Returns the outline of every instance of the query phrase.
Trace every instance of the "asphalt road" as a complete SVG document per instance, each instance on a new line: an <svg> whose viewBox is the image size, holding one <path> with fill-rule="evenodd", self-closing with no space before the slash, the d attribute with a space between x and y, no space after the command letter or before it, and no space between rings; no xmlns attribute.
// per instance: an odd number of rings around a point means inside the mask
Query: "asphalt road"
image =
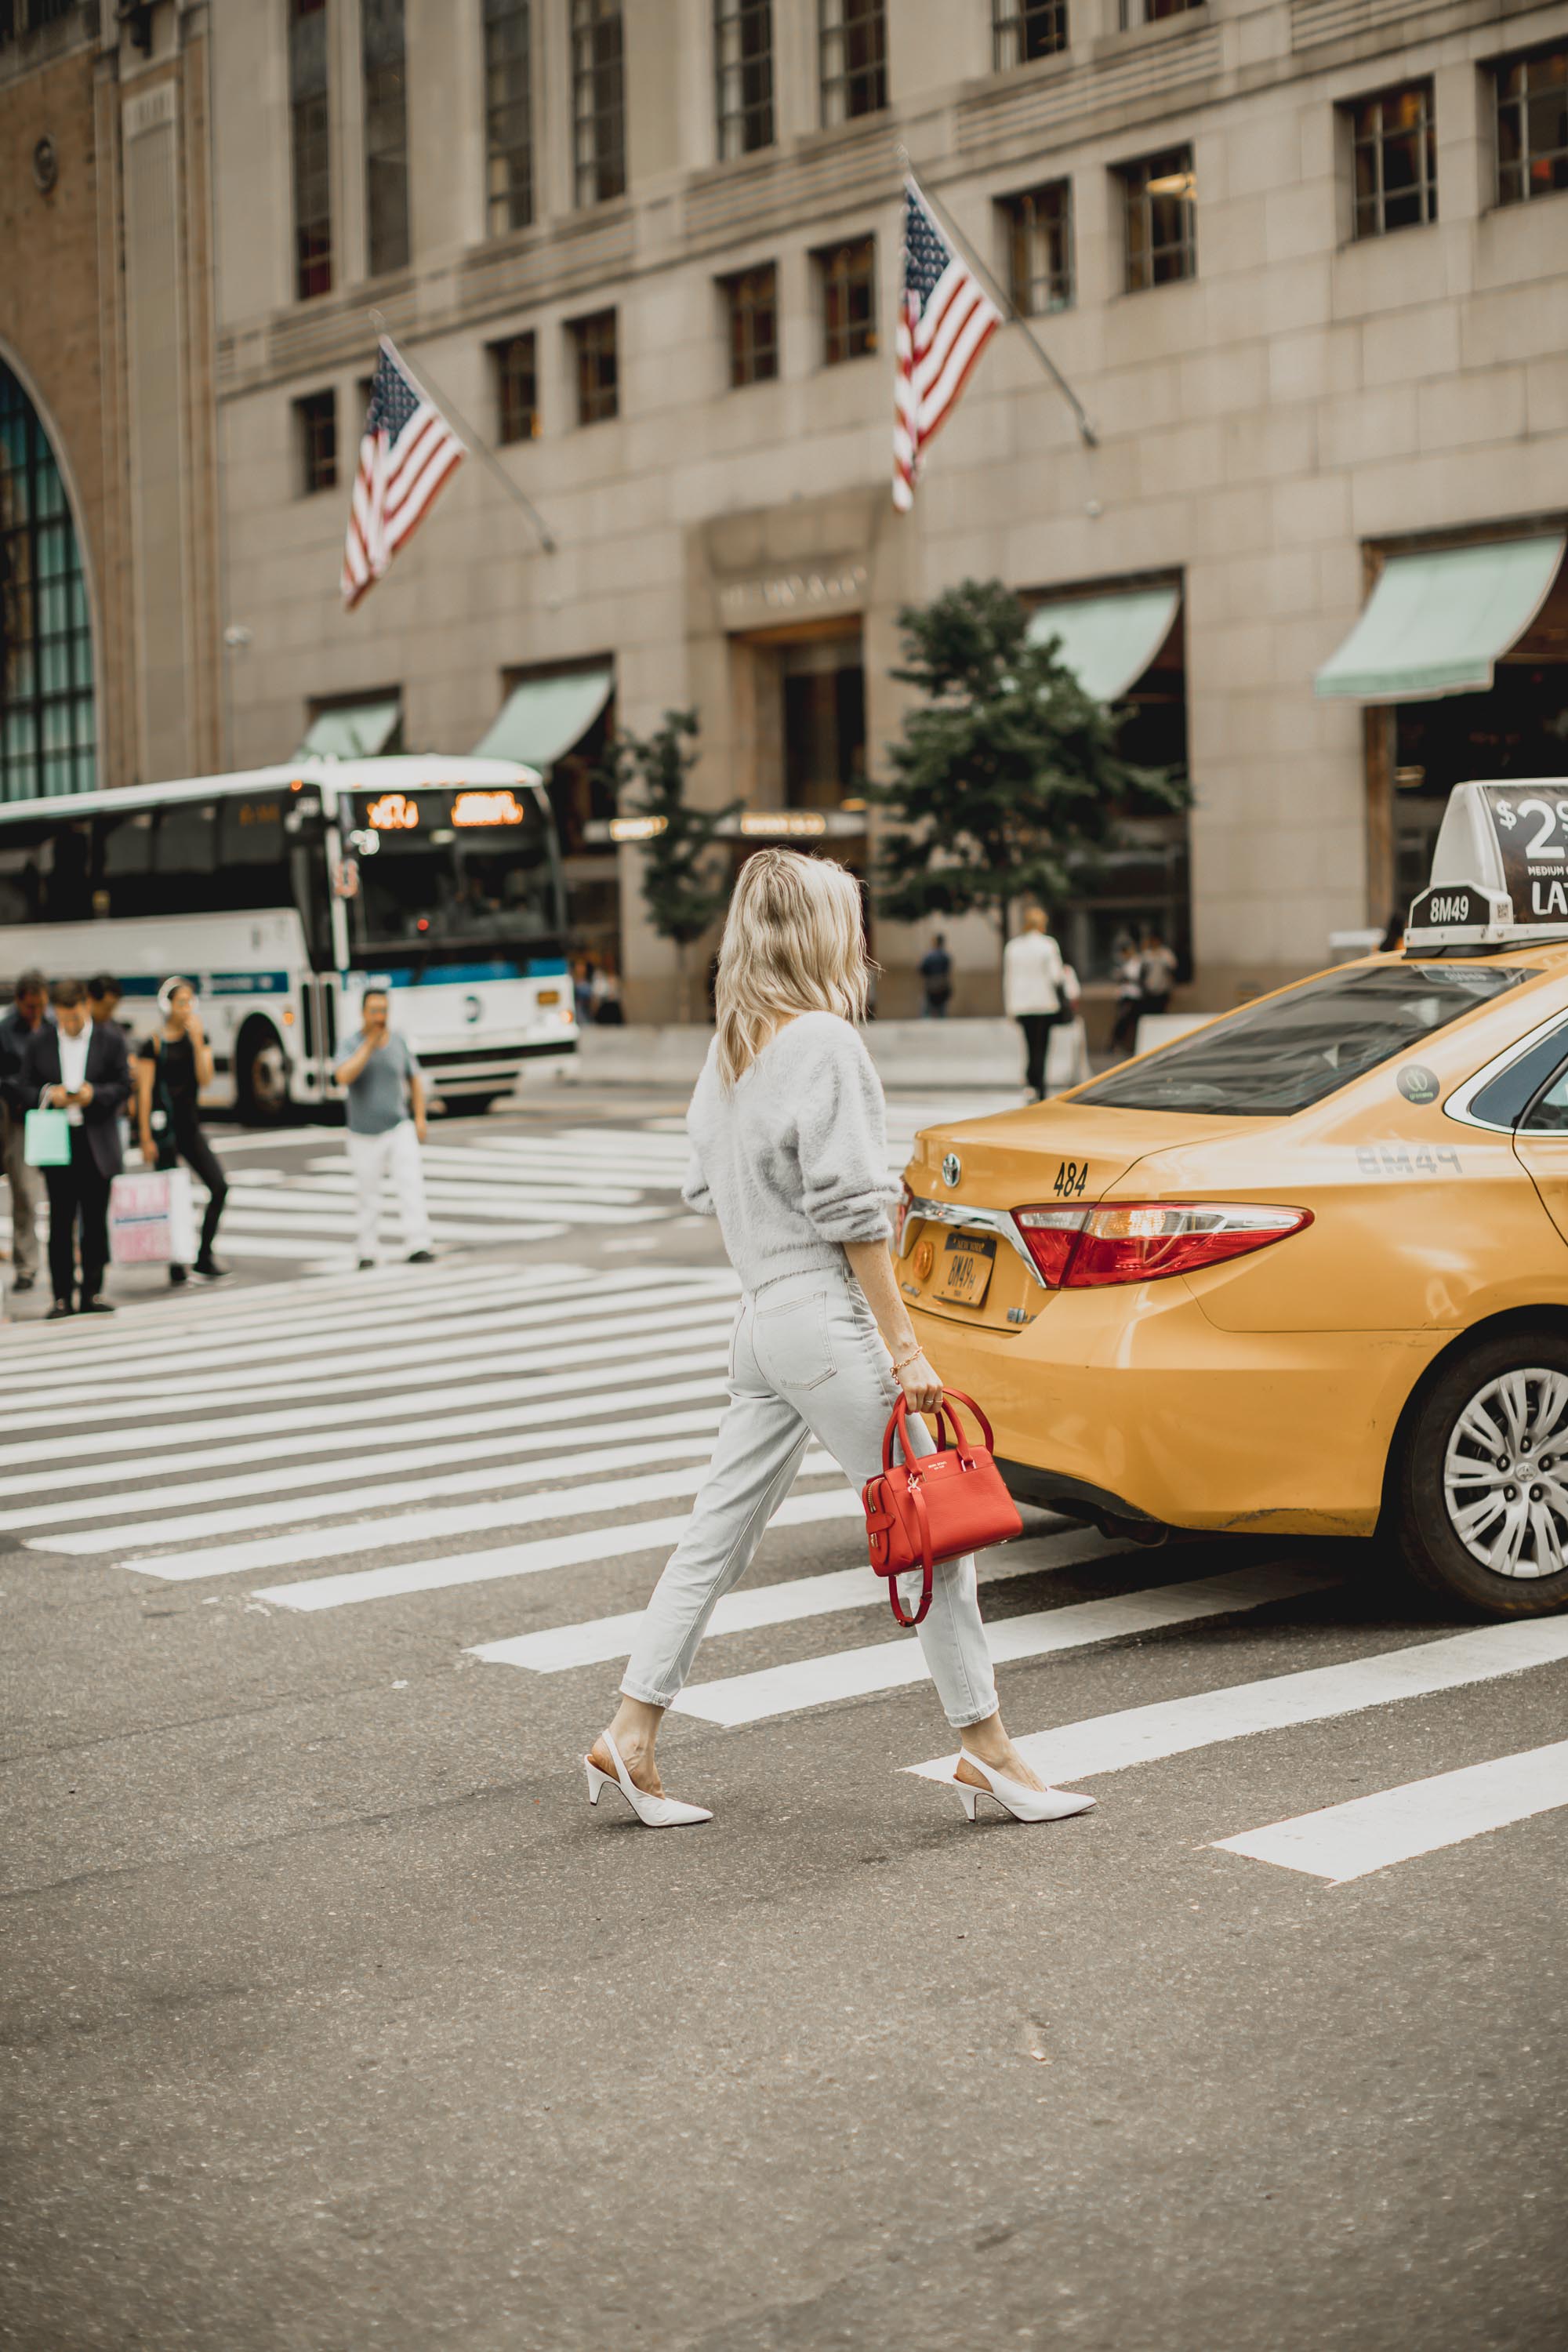
<svg viewBox="0 0 1568 2352"><path fill-rule="evenodd" d="M115 1322L0 1332L0 1585L5 1609L1 2343L36 2352L591 2352L623 2344L669 2352L913 2352L959 2343L1145 2351L1556 2352L1568 2337L1564 2230L1563 1810L1548 1811L1336 1884L1215 1842L1563 1739L1568 1659L1505 1672L1490 1649L1463 1680L1397 1698L1331 1679L1316 1717L1237 1735L1231 1694L1436 1646L1466 1633L1352 1549L1194 1542L1135 1552L1035 1520L988 1590L987 1616L1023 1650L1000 1673L1013 1728L1068 1727L1100 1761L1092 1814L1050 1827L966 1822L942 1787L908 1770L950 1747L929 1686L889 1673L902 1649L877 1591L715 1635L698 1667L713 1715L671 1715L662 1749L668 1785L715 1808L710 1826L656 1837L584 1795L577 1757L613 1704L615 1618L641 1605L679 1516L710 1442L730 1298L710 1227L688 1223L671 1190L672 1105L619 1098L447 1129L454 1224L497 1198L428 1275L333 1273L331 1233L223 1287L173 1299L127 1277ZM820 1594L860 1558L853 1519L806 1513L768 1536L748 1587ZM242 1150L313 1234L332 1144L317 1134ZM1205 1712L1198 1733L1129 1761L1103 1719L1184 1699ZM837 1492L809 1459L797 1500ZM1231 1577L1202 1617L1189 1586Z"/></svg>

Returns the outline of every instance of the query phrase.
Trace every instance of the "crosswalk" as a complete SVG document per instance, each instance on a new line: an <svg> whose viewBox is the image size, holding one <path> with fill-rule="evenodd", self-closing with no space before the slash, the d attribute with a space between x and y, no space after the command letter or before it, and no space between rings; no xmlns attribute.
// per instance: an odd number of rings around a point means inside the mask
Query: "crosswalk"
<svg viewBox="0 0 1568 2352"><path fill-rule="evenodd" d="M374 1625L387 1603L417 1604L458 1659L514 1675L520 1700L628 1655L642 1596L689 1521L721 1412L736 1284L728 1268L629 1262L612 1267L467 1255L414 1276L402 1266L148 1303L111 1324L15 1328L0 1336L7 1410L0 1434L0 1546L39 1564L134 1580L137 1591L198 1585L321 1630ZM1234 1753L1234 1818L1213 1851L1331 1883L1352 1882L1568 1805L1568 1741L1523 1748L1510 1735L1509 1691L1568 1665L1568 1617L1370 1637L1350 1657L1216 1680L1215 1630L1253 1624L1310 1643L1344 1570L1300 1554L1269 1561L1197 1545L1147 1555L1037 1514L1024 1538L981 1559L992 1644L1022 1748L1043 1776L1072 1785L1130 1771L1176 1774L1186 1758ZM891 1706L927 1680L919 1642L891 1625L881 1584L864 1568L858 1502L825 1451L811 1446L746 1582L720 1603L679 1714L733 1734L850 1705ZM1249 1814L1247 1765L1306 1727L1377 1713L1395 1727L1462 1690L1493 1695L1497 1753L1372 1790L1341 1788L1323 1809L1280 1821ZM1137 1643L1136 1705L1055 1724L1051 1663ZM894 1746L888 1761L927 1781L950 1777L952 1754L913 1759ZM76 1445L87 1396L92 1443Z"/></svg>

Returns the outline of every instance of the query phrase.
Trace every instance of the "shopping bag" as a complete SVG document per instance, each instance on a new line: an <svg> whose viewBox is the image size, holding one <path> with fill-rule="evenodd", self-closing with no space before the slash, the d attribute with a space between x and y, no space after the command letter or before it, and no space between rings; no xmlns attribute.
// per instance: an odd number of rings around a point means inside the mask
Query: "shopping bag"
<svg viewBox="0 0 1568 2352"><path fill-rule="evenodd" d="M182 1167L165 1171L127 1171L112 1179L109 1215L110 1259L114 1265L189 1264L195 1255L195 1212L188 1171Z"/></svg>
<svg viewBox="0 0 1568 2352"><path fill-rule="evenodd" d="M67 1113L61 1109L45 1107L28 1108L26 1113L24 1134L24 1155L26 1165L37 1168L68 1166L71 1158L70 1128Z"/></svg>

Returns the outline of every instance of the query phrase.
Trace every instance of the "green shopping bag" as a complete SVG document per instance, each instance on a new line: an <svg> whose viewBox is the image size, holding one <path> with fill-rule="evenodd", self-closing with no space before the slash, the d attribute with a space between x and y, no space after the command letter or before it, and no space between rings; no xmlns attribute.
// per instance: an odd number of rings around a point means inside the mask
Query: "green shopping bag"
<svg viewBox="0 0 1568 2352"><path fill-rule="evenodd" d="M26 1112L24 1138L24 1155L26 1165L37 1168L68 1166L71 1158L70 1127L66 1111L52 1108L32 1108Z"/></svg>

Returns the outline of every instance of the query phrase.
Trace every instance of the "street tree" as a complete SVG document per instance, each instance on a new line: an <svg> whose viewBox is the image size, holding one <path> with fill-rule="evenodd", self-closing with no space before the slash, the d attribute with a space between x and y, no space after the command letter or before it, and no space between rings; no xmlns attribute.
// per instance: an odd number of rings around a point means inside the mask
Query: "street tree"
<svg viewBox="0 0 1568 2352"><path fill-rule="evenodd" d="M642 895L655 933L672 943L676 959L678 1017L683 1024L690 1019L690 951L724 911L730 893L729 855L719 828L744 804L737 799L713 810L691 806L687 798L687 781L697 758L700 722L696 710L667 710L662 724L647 737L618 729L610 742L605 768L621 814L645 820L650 829L639 845L643 857Z"/></svg>
<svg viewBox="0 0 1568 2352"><path fill-rule="evenodd" d="M1013 903L1026 898L1057 903L1090 880L1103 854L1119 842L1129 813L1179 807L1189 797L1185 781L1173 772L1133 765L1118 753L1119 715L1089 696L1059 656L1059 640L1030 641L1027 609L1001 581L966 581L899 614L905 661L892 675L922 697L905 715L901 739L889 747L890 779L871 791L894 821L882 844L875 881L879 911L907 923L980 910L992 916L1005 946Z"/></svg>

